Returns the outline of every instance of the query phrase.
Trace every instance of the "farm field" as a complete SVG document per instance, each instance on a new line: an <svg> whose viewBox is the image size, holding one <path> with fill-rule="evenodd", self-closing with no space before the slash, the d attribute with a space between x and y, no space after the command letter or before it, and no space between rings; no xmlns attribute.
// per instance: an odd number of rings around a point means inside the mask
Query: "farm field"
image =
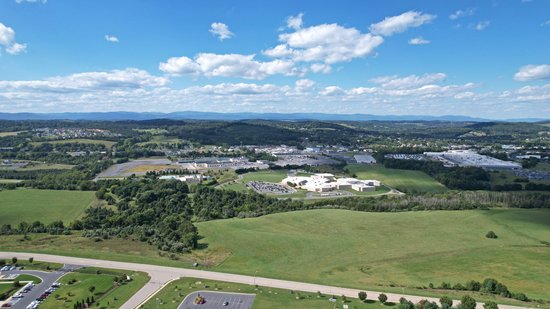
<svg viewBox="0 0 550 309"><path fill-rule="evenodd" d="M373 179L382 181L382 183L401 191L412 193L420 193L427 192L432 193L443 192L447 190L446 187L428 175L423 172L410 170L389 169L377 164L375 165L351 164L346 167L351 173L356 175L358 179Z"/></svg>
<svg viewBox="0 0 550 309"><path fill-rule="evenodd" d="M14 179L0 179L0 184L9 184L22 182L24 180Z"/></svg>
<svg viewBox="0 0 550 309"><path fill-rule="evenodd" d="M79 138L81 139L74 139L56 140L37 142L31 142L31 145L36 146L46 143L55 144L73 143L92 144L101 144L105 145L106 148L111 148L116 142L105 140Z"/></svg>
<svg viewBox="0 0 550 309"><path fill-rule="evenodd" d="M550 293L550 247L543 242L550 240L550 210L439 211L435 212L368 213L341 210L311 210L277 214L251 219L234 219L197 223L200 233L204 238L201 242L208 244L208 249L217 252L228 252L229 256L216 270L252 275L258 269L258 276L271 277L360 288L387 289L394 285L396 290L427 286L431 283L437 286L442 282L463 283L468 280L482 280L489 277L501 281L513 291L521 291L534 298L548 297ZM491 229L498 235L498 239L489 239L484 236Z"/></svg>
<svg viewBox="0 0 550 309"><path fill-rule="evenodd" d="M336 295L337 300L335 303L329 302L329 298L333 295L320 295L311 293L299 292L290 293L290 290L285 290L262 287L255 288L254 286L248 285L214 281L189 278L182 278L172 282L165 287L149 301L144 304L143 309L176 309L186 295L196 291L209 291L239 293L256 294L252 308L268 309L291 308L309 308L313 309L332 308L343 308L343 304L347 304L349 309L366 308L364 309L385 308L394 308L395 304L388 304L382 308L380 303L370 300L366 303L362 303L357 299L347 299L344 303L339 295Z"/></svg>
<svg viewBox="0 0 550 309"><path fill-rule="evenodd" d="M59 280L62 286L43 302L39 308L49 308L53 309L62 308L72 308L77 301L85 300L93 296L95 301L94 306L99 303L98 307L105 308L118 308L124 303L148 281L149 277L144 273L128 271L89 268L83 268L64 276ZM115 284L115 276L120 279L125 277L125 275L131 276L132 281Z"/></svg>
<svg viewBox="0 0 550 309"><path fill-rule="evenodd" d="M21 189L17 190L8 190L0 191L0 211L2 214L0 217L0 225L5 224L15 225L23 221L30 223L37 220L47 224L57 220L61 220L67 224L83 215L84 209L89 206L92 202L96 201L94 192L78 191L54 190Z"/></svg>

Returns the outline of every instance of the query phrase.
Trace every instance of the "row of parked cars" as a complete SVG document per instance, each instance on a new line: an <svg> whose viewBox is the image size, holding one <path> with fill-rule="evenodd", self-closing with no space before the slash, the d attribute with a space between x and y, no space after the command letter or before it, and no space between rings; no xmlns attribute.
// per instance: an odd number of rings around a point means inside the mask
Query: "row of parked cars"
<svg viewBox="0 0 550 309"><path fill-rule="evenodd" d="M26 308L27 309L33 309L38 308L38 307L42 301L43 301L49 296L58 288L60 287L60 284L56 282L54 282L46 291L35 300L29 304Z"/></svg>
<svg viewBox="0 0 550 309"><path fill-rule="evenodd" d="M16 270L16 266L10 265L7 265L3 266L1 269L0 267L0 271L9 271Z"/></svg>

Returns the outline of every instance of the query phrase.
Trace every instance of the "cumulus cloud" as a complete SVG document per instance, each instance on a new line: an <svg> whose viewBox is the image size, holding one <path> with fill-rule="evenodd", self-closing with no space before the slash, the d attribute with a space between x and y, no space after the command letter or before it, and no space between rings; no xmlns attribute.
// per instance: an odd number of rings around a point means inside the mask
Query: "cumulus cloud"
<svg viewBox="0 0 550 309"><path fill-rule="evenodd" d="M465 10L458 10L453 13L449 15L449 18L452 20L456 20L465 17L473 16L475 11L474 9L467 9Z"/></svg>
<svg viewBox="0 0 550 309"><path fill-rule="evenodd" d="M95 90L139 88L154 87L161 87L169 84L169 80L164 77L154 76L143 70L132 68L128 68L123 70L114 70L106 72L88 72L78 73L66 76L59 76L41 80L19 81L0 81L0 90L18 90L33 91L56 92L75 92Z"/></svg>
<svg viewBox="0 0 550 309"><path fill-rule="evenodd" d="M395 88L399 89L417 87L435 83L441 82L445 80L447 76L443 73L431 73L429 74L425 74L420 76L416 75L411 75L403 77L395 76L383 76L374 78L370 80L373 83L378 84L384 88Z"/></svg>
<svg viewBox="0 0 550 309"><path fill-rule="evenodd" d="M300 29L294 32L279 34L279 40L283 43L273 48L265 51L264 54L273 57L286 57L291 58L296 62L323 62L327 64L349 61L355 58L365 57L373 52L383 41L382 37L373 35L369 33L365 34L354 28L346 28L337 24L323 24Z"/></svg>
<svg viewBox="0 0 550 309"><path fill-rule="evenodd" d="M331 66L323 63L315 63L310 66L310 70L315 73L322 73L327 74L331 72L332 68Z"/></svg>
<svg viewBox="0 0 550 309"><path fill-rule="evenodd" d="M296 16L289 16L287 19L287 28L292 28L290 29L299 30L301 27L302 29L303 21L303 13L300 13Z"/></svg>
<svg viewBox="0 0 550 309"><path fill-rule="evenodd" d="M539 80L550 79L550 65L546 64L538 65L534 65L526 65L520 68L516 74L514 75L514 79L518 81L528 81Z"/></svg>
<svg viewBox="0 0 550 309"><path fill-rule="evenodd" d="M408 41L408 44L413 45L422 45L431 43L431 41L427 40L420 36L418 37L413 38Z"/></svg>
<svg viewBox="0 0 550 309"><path fill-rule="evenodd" d="M119 41L118 37L111 35L105 35L104 37L106 41L114 43L118 43Z"/></svg>
<svg viewBox="0 0 550 309"><path fill-rule="evenodd" d="M289 76L300 74L291 60L276 60L265 62L255 60L255 54L248 55L236 54L224 54L200 53L193 59L186 57L174 57L170 58L165 62L160 63L159 69L164 72L173 75L193 75L211 77L237 77L247 79L263 79L271 75L281 74Z"/></svg>
<svg viewBox="0 0 550 309"><path fill-rule="evenodd" d="M475 24L471 25L471 29L472 28L478 31L481 31L487 28L490 24L490 22L488 21L482 21Z"/></svg>
<svg viewBox="0 0 550 309"><path fill-rule="evenodd" d="M7 26L0 22L0 46L4 47L5 51L10 54L14 55L18 55L26 50L26 44L20 44L15 41L15 32L12 28Z"/></svg>
<svg viewBox="0 0 550 309"><path fill-rule="evenodd" d="M8 112L112 111L170 111L192 110L226 112L246 111L267 112L306 112L396 114L429 114L433 115L458 114L493 118L528 117L550 117L550 109L545 105L550 99L550 84L529 86L498 92L483 92L478 85L472 83L458 84L445 84L443 73L405 76L384 76L373 79L374 84L351 88L338 86L318 87L314 81L307 79L299 79L294 84L227 83L200 85L173 89L166 78L155 76L137 69L126 69L106 72L87 72L33 81L0 81L0 110Z"/></svg>
<svg viewBox="0 0 550 309"><path fill-rule="evenodd" d="M215 22L211 24L211 27L209 31L210 32L214 35L217 36L220 41L231 38L234 34L231 32L226 24L219 22Z"/></svg>
<svg viewBox="0 0 550 309"><path fill-rule="evenodd" d="M410 28L414 27L418 27L424 24L429 23L435 19L436 15L425 14L421 12L413 11L409 11L397 16L387 17L382 21L371 25L369 30L374 34L384 36L390 36L394 34L403 32Z"/></svg>

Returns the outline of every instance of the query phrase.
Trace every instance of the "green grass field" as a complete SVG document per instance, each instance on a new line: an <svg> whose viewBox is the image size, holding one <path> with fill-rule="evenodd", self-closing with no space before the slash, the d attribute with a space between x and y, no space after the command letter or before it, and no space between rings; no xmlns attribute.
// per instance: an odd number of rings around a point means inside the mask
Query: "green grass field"
<svg viewBox="0 0 550 309"><path fill-rule="evenodd" d="M251 285L247 285L189 278L182 278L172 282L161 290L142 307L145 309L176 309L186 296L191 293L197 291L204 291L227 292L252 294L256 295L253 303L252 308L265 309L294 308L323 309L321 308L342 308L345 303L349 309L354 309L363 308L367 309L382 308L394 308L395 304L389 304L384 306L378 302L370 300L364 303L354 298L348 298L344 303L339 295L335 295L337 300L334 304L328 300L333 295L320 295L311 293L299 292L292 293L288 290L277 289L261 287L256 288Z"/></svg>
<svg viewBox="0 0 550 309"><path fill-rule="evenodd" d="M8 190L0 191L0 225L5 224L10 224L15 225L22 221L30 223L34 221L39 220L44 223L49 223L56 220L61 220L67 224L83 215L84 209L89 205L96 200L94 192L76 191L52 190L20 189L18 190Z"/></svg>
<svg viewBox="0 0 550 309"><path fill-rule="evenodd" d="M59 280L62 286L57 290L40 305L40 308L49 308L53 309L64 308L73 308L74 304L78 301L84 300L93 295L95 301L94 308L97 303L99 308L118 308L123 304L149 280L148 275L144 273L128 271L101 269L94 268L90 269L85 268L64 276ZM121 278L125 277L125 274L131 277L131 281L118 284L114 282L115 277ZM89 289L94 286L93 292ZM101 272L98 275L97 271Z"/></svg>
<svg viewBox="0 0 550 309"><path fill-rule="evenodd" d="M0 184L12 184L21 182L24 180L14 179L0 179Z"/></svg>
<svg viewBox="0 0 550 309"><path fill-rule="evenodd" d="M258 269L258 276L271 277L359 288L386 289L396 286L395 290L407 289L450 281L454 284L472 279L481 281L485 278L492 277L508 285L511 290L524 292L535 298L550 296L550 246L544 245L542 241L550 241L550 210L441 211L437 212L367 213L340 210L312 210L271 215L252 219L233 219L198 223L200 234L205 237L201 242L208 244L208 249L217 252L228 252L230 256L216 270L253 275ZM499 239L489 239L484 236L489 229L495 231Z"/></svg>
<svg viewBox="0 0 550 309"><path fill-rule="evenodd" d="M46 143L55 144L73 143L92 144L101 144L105 145L106 148L111 148L116 142L104 140L88 139L83 138L79 139L74 139L56 140L37 142L31 142L31 145L36 146Z"/></svg>
<svg viewBox="0 0 550 309"><path fill-rule="evenodd" d="M464 292L418 289L433 283L437 286L442 282L460 283L492 277L504 283L513 291L526 293L531 298L550 299L550 247L542 242L550 242L550 210L499 209L483 211L433 211L390 213L372 213L325 209L284 213L249 219L233 219L198 223L199 233L204 237L200 242L207 245L206 249L196 250L189 254L175 254L176 260L169 258L169 254L160 257L157 248L142 242L115 238L98 242L77 235L30 235L30 240L21 241L21 235L8 235L0 238L0 247L6 250L44 253L171 266L190 267L193 262L199 262L203 269L253 275L286 279L299 281L429 296L454 295L458 299ZM489 239L484 236L490 230L495 231L499 239ZM514 303L507 299L495 299L501 302Z"/></svg>
<svg viewBox="0 0 550 309"><path fill-rule="evenodd" d="M27 131L12 131L10 132L0 132L0 138L3 137L11 136L15 136L20 133L25 132Z"/></svg>
<svg viewBox="0 0 550 309"><path fill-rule="evenodd" d="M356 175L360 179L373 179L382 181L384 184L404 192L417 193L428 192L433 193L447 191L446 187L423 172L410 170L388 169L381 165L350 164L346 167L351 173Z"/></svg>

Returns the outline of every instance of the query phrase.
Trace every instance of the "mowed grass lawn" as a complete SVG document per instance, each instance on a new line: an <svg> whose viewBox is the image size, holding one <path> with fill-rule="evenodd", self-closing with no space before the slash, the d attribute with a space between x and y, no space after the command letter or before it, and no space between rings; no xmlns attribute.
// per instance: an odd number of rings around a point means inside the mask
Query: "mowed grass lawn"
<svg viewBox="0 0 550 309"><path fill-rule="evenodd" d="M20 189L18 190L6 190L0 191L0 225L5 224L10 224L13 226L23 221L30 223L38 220L44 223L50 223L56 220L61 220L66 224L82 216L85 210L90 204L96 200L94 192L86 191L45 190L27 189Z"/></svg>
<svg viewBox="0 0 550 309"><path fill-rule="evenodd" d="M40 308L52 309L65 308L74 308L74 304L78 301L86 300L88 298L94 297L95 303L91 306L101 308L119 308L123 304L141 288L149 279L148 275L140 272L113 270L90 268L84 268L64 276L59 280L62 286L57 290L40 305ZM127 274L132 280L127 282L115 283L115 277L124 278ZM93 291L89 290L93 286Z"/></svg>
<svg viewBox="0 0 550 309"><path fill-rule="evenodd" d="M216 270L237 273L262 276L333 285L401 292L420 293L414 288L428 286L430 282L437 286L442 282L463 283L468 280L481 281L485 278L494 278L504 283L513 291L524 292L532 298L550 298L550 247L541 242L550 241L550 210L434 211L430 212L374 213L324 209L283 213L248 219L231 219L198 223L199 232L205 238L200 241L208 245L208 250L220 253L226 251L230 255ZM491 229L498 235L498 239L489 239L484 236Z"/></svg>
<svg viewBox="0 0 550 309"><path fill-rule="evenodd" d="M391 187L404 192L415 193L420 193L427 192L432 193L443 192L447 190L446 187L425 173L420 171L393 169L388 169L381 165L350 164L346 167L351 173L356 175L358 179L372 179L379 180Z"/></svg>

